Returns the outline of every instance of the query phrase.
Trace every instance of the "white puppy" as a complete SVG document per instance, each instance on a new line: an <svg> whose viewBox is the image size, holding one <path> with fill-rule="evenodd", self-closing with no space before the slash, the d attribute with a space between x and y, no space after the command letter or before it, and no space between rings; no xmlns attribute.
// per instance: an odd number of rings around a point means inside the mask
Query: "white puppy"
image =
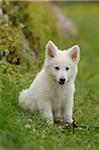
<svg viewBox="0 0 99 150"><path fill-rule="evenodd" d="M47 121L51 124L53 124L54 120L58 118L63 118L64 121L71 123L73 122L72 116L73 110L73 100L75 87L74 83L77 73L77 65L79 61L80 57L80 50L79 46L76 45L70 48L66 51L67 50L60 51L52 41L49 41L46 46L46 50L45 61L42 69L38 74L29 88L25 90L23 90L19 97L19 103L21 107L34 113L39 111L39 112L43 118L47 119Z"/></svg>

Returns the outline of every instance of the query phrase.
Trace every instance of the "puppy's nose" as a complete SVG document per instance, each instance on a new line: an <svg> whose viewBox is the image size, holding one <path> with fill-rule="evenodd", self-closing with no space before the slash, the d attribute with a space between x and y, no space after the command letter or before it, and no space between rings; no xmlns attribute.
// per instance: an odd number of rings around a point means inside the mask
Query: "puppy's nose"
<svg viewBox="0 0 99 150"><path fill-rule="evenodd" d="M63 83L65 82L65 78L60 78L60 82L64 82Z"/></svg>

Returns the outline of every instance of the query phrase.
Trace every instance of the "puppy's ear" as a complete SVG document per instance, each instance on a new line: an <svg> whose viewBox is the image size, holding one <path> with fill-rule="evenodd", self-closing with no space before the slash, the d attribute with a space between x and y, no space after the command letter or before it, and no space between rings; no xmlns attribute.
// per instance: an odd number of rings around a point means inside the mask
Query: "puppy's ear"
<svg viewBox="0 0 99 150"><path fill-rule="evenodd" d="M74 63L78 63L80 59L80 47L77 45L75 45L69 49L68 52L68 53L70 57Z"/></svg>
<svg viewBox="0 0 99 150"><path fill-rule="evenodd" d="M55 44L51 41L48 41L47 45L46 46L46 56L49 58L54 58L56 54L57 49L58 49Z"/></svg>

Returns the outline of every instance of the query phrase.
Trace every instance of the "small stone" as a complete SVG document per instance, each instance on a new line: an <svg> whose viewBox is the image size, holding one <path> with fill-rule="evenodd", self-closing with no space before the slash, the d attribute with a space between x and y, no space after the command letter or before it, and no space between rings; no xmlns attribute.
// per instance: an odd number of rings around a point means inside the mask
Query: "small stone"
<svg viewBox="0 0 99 150"><path fill-rule="evenodd" d="M26 123L25 128L30 129L31 129L31 127L28 123L27 125Z"/></svg>
<svg viewBox="0 0 99 150"><path fill-rule="evenodd" d="M3 61L1 59L0 64L3 64Z"/></svg>
<svg viewBox="0 0 99 150"><path fill-rule="evenodd" d="M22 23L20 23L20 27L23 28L26 26Z"/></svg>
<svg viewBox="0 0 99 150"><path fill-rule="evenodd" d="M3 16L3 12L1 8L0 11L0 16Z"/></svg>
<svg viewBox="0 0 99 150"><path fill-rule="evenodd" d="M5 56L8 56L9 55L9 51L10 50L6 49L3 51L5 52Z"/></svg>
<svg viewBox="0 0 99 150"><path fill-rule="evenodd" d="M8 15L4 15L4 19L6 20L10 20L9 19Z"/></svg>
<svg viewBox="0 0 99 150"><path fill-rule="evenodd" d="M10 26L6 23L7 24L3 24L5 25L3 26L5 30Z"/></svg>
<svg viewBox="0 0 99 150"><path fill-rule="evenodd" d="M33 133L34 132L37 130L33 129Z"/></svg>

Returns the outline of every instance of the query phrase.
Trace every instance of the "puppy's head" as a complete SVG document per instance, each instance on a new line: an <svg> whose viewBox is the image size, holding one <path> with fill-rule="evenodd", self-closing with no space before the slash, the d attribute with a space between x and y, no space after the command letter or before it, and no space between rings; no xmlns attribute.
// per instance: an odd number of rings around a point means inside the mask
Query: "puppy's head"
<svg viewBox="0 0 99 150"><path fill-rule="evenodd" d="M66 50L60 51L57 47L52 41L48 41L48 42L46 46L46 56L44 65L45 69L47 72L54 80L55 81L62 85L62 84L66 84L69 80L74 79L75 79L77 72L77 65L79 61L80 57L80 49L78 45L74 45L74 46Z"/></svg>

